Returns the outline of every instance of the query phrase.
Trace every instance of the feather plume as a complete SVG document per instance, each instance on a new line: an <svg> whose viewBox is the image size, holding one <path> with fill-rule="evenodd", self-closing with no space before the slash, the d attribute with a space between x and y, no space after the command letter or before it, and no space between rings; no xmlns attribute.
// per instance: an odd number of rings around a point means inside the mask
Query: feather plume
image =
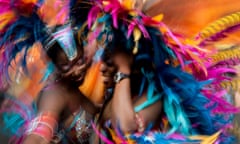
<svg viewBox="0 0 240 144"><path fill-rule="evenodd" d="M9 10L5 12L0 14L0 32L4 32L5 28L11 24L15 21L16 21L17 17L14 11Z"/></svg>
<svg viewBox="0 0 240 144"><path fill-rule="evenodd" d="M102 134L101 135L101 131L100 133L99 131L94 123L92 121L92 126L97 135L101 138L101 141L102 139L104 143L109 144L115 144L111 141L106 137Z"/></svg>
<svg viewBox="0 0 240 144"><path fill-rule="evenodd" d="M202 45L209 41L216 41L223 37L225 37L226 33L232 32L233 31L237 28L239 28L240 22L240 12L236 12L221 18L210 24L196 35L195 38L199 43L199 45Z"/></svg>
<svg viewBox="0 0 240 144"><path fill-rule="evenodd" d="M8 95L5 95L5 100L0 110L0 113L2 117L3 123L4 124L0 131L7 135L12 137L10 140L15 143L21 143L22 138L24 135L24 134L28 127L28 123L32 120L35 115L36 110L32 106L22 102ZM7 131L8 133L5 132Z"/></svg>
<svg viewBox="0 0 240 144"><path fill-rule="evenodd" d="M217 64L215 65L220 64L226 62L229 60L233 60L233 64L236 65L239 63L237 61L240 60L240 50L238 45L225 49L221 50L219 50L216 54L212 55L210 59L211 59L212 65ZM236 62L236 64L234 64L234 62L235 60Z"/></svg>
<svg viewBox="0 0 240 144"><path fill-rule="evenodd" d="M69 19L70 9L70 1L68 0L45 0L43 4L42 4L38 10L38 13L44 23L46 23L48 27L53 27L58 25L62 25L66 23Z"/></svg>
<svg viewBox="0 0 240 144"><path fill-rule="evenodd" d="M24 16L19 17L17 21L10 25L9 26L6 30L6 31L2 36L0 40L0 47L2 51L1 56L2 54L3 63L1 63L1 68L3 75L1 75L5 77L9 80L8 72L8 68L11 64L12 60L14 60L18 54L22 53L22 59L19 59L18 63L22 66L24 71L27 75L27 57L28 49L30 49L36 41L42 42L45 41L47 35L46 34L42 29L44 27L42 22L40 20L36 15L32 15L31 17L22 17Z"/></svg>

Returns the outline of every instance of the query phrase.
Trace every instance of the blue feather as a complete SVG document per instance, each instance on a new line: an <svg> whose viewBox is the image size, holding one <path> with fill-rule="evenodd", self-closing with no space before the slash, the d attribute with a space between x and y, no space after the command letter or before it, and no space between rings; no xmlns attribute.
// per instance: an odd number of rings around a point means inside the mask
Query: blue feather
<svg viewBox="0 0 240 144"><path fill-rule="evenodd" d="M20 64L21 68L22 67L25 74L28 75L27 64L27 55L29 48L31 48L34 43L38 41L43 42L47 37L45 30L44 25L36 14L33 14L29 17L20 16L17 21L8 27L7 31L3 34L1 36L0 43L0 47L4 48L4 54L6 58L6 65L1 65L0 69L2 69L4 75L6 76L7 80L11 80L10 79L8 72L8 67L11 66L11 63L19 53L23 51L23 58L19 60Z"/></svg>
<svg viewBox="0 0 240 144"><path fill-rule="evenodd" d="M48 80L47 79L55 70L55 64L54 66L53 62L48 62L47 66L43 75L42 80L41 78L40 83L46 81L44 80Z"/></svg>

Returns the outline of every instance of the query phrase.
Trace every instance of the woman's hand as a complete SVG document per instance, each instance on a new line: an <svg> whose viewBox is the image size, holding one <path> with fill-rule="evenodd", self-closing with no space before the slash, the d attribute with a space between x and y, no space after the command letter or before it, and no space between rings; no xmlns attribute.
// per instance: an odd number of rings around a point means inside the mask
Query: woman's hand
<svg viewBox="0 0 240 144"><path fill-rule="evenodd" d="M102 64L101 67L102 76L104 77L104 84L109 88L114 86L114 75L119 71L126 74L130 74L131 72L132 58L133 60L132 56L131 56L127 54L122 52L118 52L110 57L104 59Z"/></svg>

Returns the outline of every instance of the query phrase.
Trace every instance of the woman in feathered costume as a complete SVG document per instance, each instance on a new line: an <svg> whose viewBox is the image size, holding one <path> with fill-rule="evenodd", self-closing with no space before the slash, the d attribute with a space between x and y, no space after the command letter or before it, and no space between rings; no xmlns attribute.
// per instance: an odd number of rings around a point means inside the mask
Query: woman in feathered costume
<svg viewBox="0 0 240 144"><path fill-rule="evenodd" d="M12 24L9 23L4 26L5 33L2 38L2 43L4 50L2 56L11 55L10 59L5 59L3 67L4 76L7 76L9 65L16 59L16 70L23 69L21 72L32 75L32 67L28 66L31 61L31 57L34 57L34 53L29 53L30 50L36 47L43 51L43 55L47 68L42 67L45 71L41 83L45 84L38 97L30 99L30 102L26 102L27 95L22 101L7 97L1 110L6 113L3 116L6 129L10 129L8 134L16 135L15 143L88 143L92 130L90 121L94 120L94 116L98 110L95 104L101 104L101 98L96 97L92 98L90 94L88 96L89 91L95 95L99 95L103 94L103 85L100 84L96 87L90 86L98 90L86 90L87 84L83 83L86 72L97 76L90 80L95 82L98 77L98 69L100 65L98 62L99 56L94 57L95 62L88 71L87 70L90 66L97 47L92 40L90 44L82 44L88 40L92 33L86 34L87 29L81 27L87 16L87 9L89 6L89 2L80 2L47 0L47 1L31 3L31 7L23 2L19 2L20 5L29 8L32 8L30 12L17 14L14 11L18 10L22 10L17 4L5 3L10 5L10 9L15 9L12 11L17 20ZM51 60L47 60L46 53ZM10 44L11 48L7 47L6 44ZM32 108L32 104L35 104L35 108ZM79 92L79 85L82 85ZM81 9L85 9L80 14ZM82 41L82 36L86 37ZM89 97L88 100L85 96ZM11 119L10 123L7 122Z"/></svg>
<svg viewBox="0 0 240 144"><path fill-rule="evenodd" d="M93 2L93 6L91 10L88 14L88 28L93 31L88 43L92 43L95 39L105 42L98 44L105 48L103 58L106 63L102 68L103 74L106 78L104 83L109 84L116 69L118 72L114 74L116 83L113 88L113 94L109 97L110 101L103 110L100 116L100 120L110 119L111 124L106 127L112 138L117 143L175 143L186 142L197 143L201 142L212 143L216 142L229 143L231 139L226 137L225 129L229 121L229 115L224 116L223 113L238 111L222 99L223 91L215 94L218 81L226 78L221 76L225 72L233 71L230 69L207 69L204 64L209 64L208 57L212 51L199 48L198 43L194 41L186 40L180 37L175 37L173 33L161 22L162 15L152 18L141 13L139 9L135 9L132 1L122 0L124 1L110 0L103 1L99 0ZM26 66L26 58L28 49L37 41L44 44L49 35L55 37L54 41L50 41L50 45L57 41L64 46L64 41L58 41L61 36L65 37L68 33L60 34L57 32L68 29L67 21L69 20L68 14L75 11L69 7L70 1L60 1L54 4L50 1L21 1L14 3L4 9L2 14L7 17L1 17L1 31L7 32L1 36L1 53L4 60L1 66L1 70L5 75L12 61L19 52L23 51L23 58L19 60L19 65ZM36 121L40 121L44 120L50 124L50 130L31 127L30 132L34 132L50 140L52 135L44 135L51 133L56 119L51 113L44 113L41 117L37 117ZM63 49L65 54L70 61L76 57L76 50L73 45L67 49ZM23 110L19 114L30 122L35 114L25 115ZM76 23L72 25L81 26L82 24L81 16L78 20L78 14L75 13L74 18ZM51 72L51 63L49 63L43 81ZM114 143L103 136L99 134L103 141L107 143ZM19 135L29 129L28 125L25 129L18 129ZM82 86L78 88L82 91L89 89L90 86ZM59 25L64 25L59 31L55 29ZM20 117L15 117L12 121L17 121ZM23 121L19 121L18 126L22 126ZM21 104L17 103L15 107L20 108ZM30 111L31 108L25 107L25 110ZM89 80L87 85L94 84ZM84 93L92 94L91 90ZM1 3L8 5L9 1ZM72 42L73 38L71 38L67 42ZM49 128L47 124L41 126ZM48 9L52 7L53 5L56 9ZM203 137L197 135L209 135ZM109 89L110 96L112 89ZM123 135L128 132L130 135ZM25 12L21 10L27 8ZM27 68L22 70L26 72Z"/></svg>
<svg viewBox="0 0 240 144"><path fill-rule="evenodd" d="M182 143L186 142L193 143L234 143L232 137L227 135L226 131L231 118L227 113L238 112L238 110L225 101L223 97L225 93L223 89L218 87L220 81L227 79L229 78L223 74L228 72L233 73L234 71L228 68L211 68L210 66L213 62L210 57L215 51L200 48L199 40L187 40L181 37L175 36L161 21L161 14L153 18L146 16L137 9L132 8L134 4L129 1L105 0L107 1L96 1L96 3L89 13L88 20L88 26L95 32L98 39L104 39L105 55L103 56L105 63L102 68L102 72L105 77L105 83L109 86L112 82L112 76L114 76L113 92L105 106L100 117L100 123L105 131L101 135L97 129L96 131L105 143ZM111 140L108 139L107 136L111 136Z"/></svg>

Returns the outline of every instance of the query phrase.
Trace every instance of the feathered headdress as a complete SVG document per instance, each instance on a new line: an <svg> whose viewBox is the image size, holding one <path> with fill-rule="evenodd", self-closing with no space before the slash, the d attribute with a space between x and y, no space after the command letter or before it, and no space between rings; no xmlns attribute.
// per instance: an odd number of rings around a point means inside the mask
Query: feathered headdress
<svg viewBox="0 0 240 144"><path fill-rule="evenodd" d="M23 67L24 72L27 73L27 54L29 49L36 43L40 43L44 46L42 47L47 50L53 43L58 42L68 57L70 61L76 57L77 53L76 43L74 37L74 33L73 27L79 28L85 19L82 14L75 15L80 12L79 4L74 1L66 0L47 0L43 1L31 0L21 0L17 1L0 1L1 8L0 15L0 27L1 35L0 40L1 58L2 62L0 66L1 68L1 78L3 82L9 79L8 69L12 62L20 52L23 58L18 61L18 66ZM48 64L50 67L45 71L49 74L49 69L51 69L52 65ZM76 18L81 18L84 20L78 19ZM23 11L24 8L27 11Z"/></svg>
<svg viewBox="0 0 240 144"><path fill-rule="evenodd" d="M207 134L212 134L220 129L227 122L223 119L217 126L217 119L213 112L224 113L227 111L234 112L239 111L222 98L223 92L215 93L209 86L212 82L224 73L232 70L229 69L208 69L207 64L208 56L215 53L216 51L201 48L196 41L174 35L161 21L162 15L155 17L149 17L133 7L132 1L104 0L97 0L88 14L88 27L95 32L95 38L100 40L105 39L105 51L113 52L117 47L134 55L134 63L141 64L143 61L148 62L151 68L142 65L141 69L143 76L142 87L147 86L147 101L134 110L139 111L153 103L161 98L163 99L164 111L172 128L165 134L168 135L178 132L187 135L196 133ZM199 78L197 76L198 72L202 74ZM225 79L222 76L220 80ZM142 92L140 89L140 96Z"/></svg>
<svg viewBox="0 0 240 144"><path fill-rule="evenodd" d="M227 70L224 69L220 70L212 69L213 75L205 64L213 50L203 49L200 47L198 42L174 35L161 20L163 16L161 14L155 17L151 17L147 16L137 9L134 8L134 1L128 0L97 0L92 2L92 7L89 12L83 14L87 19L88 28L94 32L92 39L104 40L105 51L114 52L116 46L121 46L122 50L126 51L134 55L134 63L140 64L140 71L143 76L141 83L141 87L147 87L147 101L134 110L139 111L160 99L163 99L164 110L172 129L161 135L155 135L155 139L166 140L167 137L176 133L180 133L185 136L196 134L213 134L218 132L229 121L225 117L221 117L223 112L232 112L237 111L231 105L222 99L223 90L216 94L209 84ZM0 5L3 6L0 12L0 29L1 35L0 39L1 69L1 77L7 77L9 67L18 54L22 55L18 62L20 66L26 67L27 63L28 50L37 42L44 44L47 40L46 48L56 41L60 43L70 61L75 58L76 52L76 45L73 39L73 25L78 29L84 23L86 19L80 16L81 12L78 8L79 4L78 2L67 0L46 0L42 1L30 0L8 1L1 0ZM145 61L149 65L141 65ZM196 77L200 72L202 77ZM139 95L143 94L140 88ZM134 140L137 141L139 137L135 137ZM48 75L52 71L47 71ZM219 115L214 114L218 111Z"/></svg>

